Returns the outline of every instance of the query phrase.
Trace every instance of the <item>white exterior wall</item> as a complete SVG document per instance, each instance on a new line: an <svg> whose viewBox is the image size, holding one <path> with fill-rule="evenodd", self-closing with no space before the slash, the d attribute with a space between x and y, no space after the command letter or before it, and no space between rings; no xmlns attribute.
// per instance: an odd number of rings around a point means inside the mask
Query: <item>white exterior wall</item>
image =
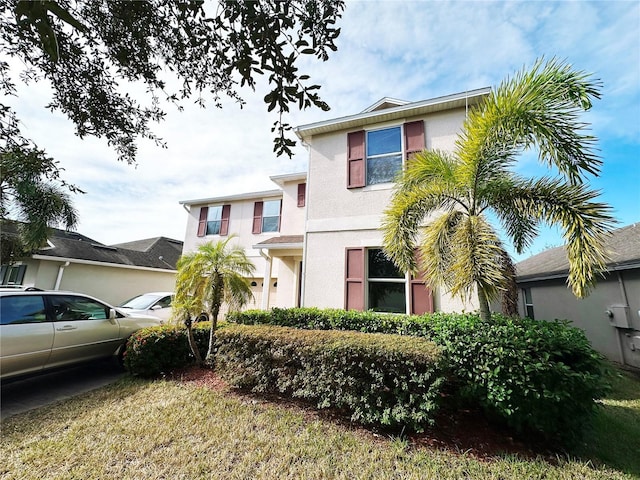
<svg viewBox="0 0 640 480"><path fill-rule="evenodd" d="M379 230L383 214L391 199L393 184L383 184L351 189L347 189L347 135L352 129L315 136L309 141L309 170L308 174L306 240L304 272L304 284L303 306L345 308L345 248L350 247L381 247L383 234ZM416 117L406 118L390 123L368 125L365 129L370 130L394 126L422 119L425 127L425 145L429 149L453 150L457 136L465 118L465 108ZM443 312L477 310L476 299L464 302L445 293L434 292L434 308Z"/></svg>

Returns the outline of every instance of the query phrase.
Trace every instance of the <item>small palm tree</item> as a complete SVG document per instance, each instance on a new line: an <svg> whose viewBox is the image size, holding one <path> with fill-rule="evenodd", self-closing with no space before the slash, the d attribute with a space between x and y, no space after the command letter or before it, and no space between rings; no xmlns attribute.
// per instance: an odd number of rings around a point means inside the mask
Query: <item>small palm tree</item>
<svg viewBox="0 0 640 480"><path fill-rule="evenodd" d="M573 71L566 63L553 59L546 62L539 60L530 71L523 71L494 90L478 109L470 112L452 153L440 151L424 151L415 155L401 174L383 221L385 251L400 268L413 272L421 271L432 284L446 286L452 294L470 298L476 290L482 319L490 319L489 301L495 300L513 282L514 270L508 268L511 261L496 230L486 216L491 211L519 253L532 243L542 222L562 227L570 267L568 281L576 297L586 296L606 262L605 238L615 222L607 205L593 201L599 193L585 188L583 182L587 173L598 175L601 161L592 151L595 138L584 133L586 124L578 120L579 113L590 108L592 99L599 98L599 82L592 82L586 73ZM519 154L530 148L537 148L541 162L558 169L559 175L532 179L523 178L511 170Z"/></svg>
<svg viewBox="0 0 640 480"><path fill-rule="evenodd" d="M216 242L210 242L200 245L196 251L182 255L178 261L177 266L178 270L176 284L175 306L176 310L186 312L192 317L202 312L207 312L211 319L211 326L208 351L205 362L212 363L214 336L221 306L224 302L231 310L240 308L249 302L253 297L248 279L254 274L255 266L247 257L243 248L237 245L230 245L231 240L236 237L232 235L226 239Z"/></svg>

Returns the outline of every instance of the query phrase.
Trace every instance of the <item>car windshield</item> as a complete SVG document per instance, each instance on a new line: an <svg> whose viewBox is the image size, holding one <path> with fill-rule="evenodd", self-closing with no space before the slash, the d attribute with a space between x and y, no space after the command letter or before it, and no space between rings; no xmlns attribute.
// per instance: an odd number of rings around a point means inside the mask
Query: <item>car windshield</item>
<svg viewBox="0 0 640 480"><path fill-rule="evenodd" d="M139 309L140 310L148 309L153 303L157 301L160 297L159 295L143 294L145 295L140 295L133 298L120 305L121 308Z"/></svg>

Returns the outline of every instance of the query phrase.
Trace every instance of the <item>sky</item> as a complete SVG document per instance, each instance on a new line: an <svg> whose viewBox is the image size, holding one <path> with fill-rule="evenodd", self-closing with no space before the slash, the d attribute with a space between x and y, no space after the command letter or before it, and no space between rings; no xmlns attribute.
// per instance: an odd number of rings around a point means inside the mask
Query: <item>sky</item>
<svg viewBox="0 0 640 480"><path fill-rule="evenodd" d="M610 204L620 227L640 221L640 1L516 1L347 1L336 51L327 62L307 61L299 66L302 73L310 74L312 83L321 85L320 96L332 107L328 113L315 108L293 112L284 120L295 126L356 114L384 97L418 101L484 87L494 87L541 57L561 59L603 81L602 96L583 117L598 140L598 148L603 164L600 176L587 179L592 188L602 191L599 200ZM168 144L165 150L148 141L140 140L137 167L116 161L116 153L101 139L75 137L72 123L67 118L44 108L50 98L50 89L43 82L20 88L18 98L10 100L23 123L23 132L62 165L64 178L87 192L72 198L80 216L78 232L107 245L160 236L184 240L188 213L178 201L276 189L268 176L305 171L308 156L304 147L297 145L292 158L274 156L271 130L275 116L267 111L263 101L264 91L242 91L247 104L242 109L231 100L223 102L223 109L202 109L189 103L181 113L166 104L167 119L151 128ZM561 231L545 227L531 247L519 255L510 249L517 261L550 247L562 245ZM523 156L515 167L519 174L535 176L549 172L530 154Z"/></svg>

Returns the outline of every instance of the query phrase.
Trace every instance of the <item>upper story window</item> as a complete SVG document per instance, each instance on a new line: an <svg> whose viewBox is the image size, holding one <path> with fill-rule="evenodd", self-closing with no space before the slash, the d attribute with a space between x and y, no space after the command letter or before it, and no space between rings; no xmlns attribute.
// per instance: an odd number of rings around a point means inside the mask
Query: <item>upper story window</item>
<svg viewBox="0 0 640 480"><path fill-rule="evenodd" d="M200 237L207 235L219 235L224 236L228 235L229 220L231 205L220 205L218 206L202 207L200 212L197 235Z"/></svg>
<svg viewBox="0 0 640 480"><path fill-rule="evenodd" d="M264 205L262 221L262 232L275 232L279 231L280 214L280 210L281 200L275 200L273 201L268 201L264 202Z"/></svg>
<svg viewBox="0 0 640 480"><path fill-rule="evenodd" d="M279 198L278 200L262 201L255 202L254 207L254 213L252 233L257 234L268 232L278 232L280 229L281 201Z"/></svg>
<svg viewBox="0 0 640 480"><path fill-rule="evenodd" d="M206 235L216 235L220 233L220 229L222 220L222 206L217 206L213 207L209 207L208 212L207 220Z"/></svg>
<svg viewBox="0 0 640 480"><path fill-rule="evenodd" d="M402 149L401 126L366 132L366 184L369 185L391 182L402 168Z"/></svg>
<svg viewBox="0 0 640 480"><path fill-rule="evenodd" d="M347 188L357 188L377 184L392 182L402 167L404 161L412 154L425 148L425 139L424 122L420 120L392 127L366 131L351 132L347 134Z"/></svg>

